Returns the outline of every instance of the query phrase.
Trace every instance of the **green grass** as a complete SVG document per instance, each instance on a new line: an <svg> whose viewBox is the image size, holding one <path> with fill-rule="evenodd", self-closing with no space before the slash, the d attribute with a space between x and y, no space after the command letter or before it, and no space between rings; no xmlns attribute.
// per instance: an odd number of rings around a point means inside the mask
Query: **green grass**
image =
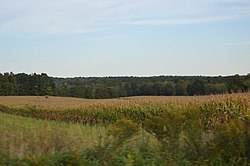
<svg viewBox="0 0 250 166"><path fill-rule="evenodd" d="M22 158L24 156L30 155L33 156L40 156L44 154L51 154L62 153L72 151L80 152L88 148L92 148L98 144L106 137L106 131L104 127L98 126L91 126L76 124L71 124L63 122L59 122L42 120L38 120L30 118L12 115L6 114L0 112L0 152L10 156Z"/></svg>

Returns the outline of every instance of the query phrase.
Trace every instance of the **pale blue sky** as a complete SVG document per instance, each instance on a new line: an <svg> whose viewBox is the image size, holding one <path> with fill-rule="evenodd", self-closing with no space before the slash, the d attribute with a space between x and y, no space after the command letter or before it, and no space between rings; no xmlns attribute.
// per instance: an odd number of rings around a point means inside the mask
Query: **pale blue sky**
<svg viewBox="0 0 250 166"><path fill-rule="evenodd" d="M77 76L125 76L176 75L226 75L250 73L250 0L123 0L0 0L0 57L1 61L0 72L12 72L38 73L45 72L52 76L68 77Z"/></svg>

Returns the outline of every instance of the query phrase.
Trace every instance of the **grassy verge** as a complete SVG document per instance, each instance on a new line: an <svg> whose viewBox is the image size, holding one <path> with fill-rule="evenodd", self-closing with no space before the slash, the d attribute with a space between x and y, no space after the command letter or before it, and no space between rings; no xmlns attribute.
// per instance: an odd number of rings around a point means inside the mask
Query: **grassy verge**
<svg viewBox="0 0 250 166"><path fill-rule="evenodd" d="M54 154L67 152L72 151L79 152L85 149L94 147L102 141L106 136L106 131L104 127L98 126L91 126L76 124L71 124L63 122L56 122L52 121L40 120L1 113L0 114L0 153L11 156L21 158L28 155L35 157L40 156L44 154Z"/></svg>

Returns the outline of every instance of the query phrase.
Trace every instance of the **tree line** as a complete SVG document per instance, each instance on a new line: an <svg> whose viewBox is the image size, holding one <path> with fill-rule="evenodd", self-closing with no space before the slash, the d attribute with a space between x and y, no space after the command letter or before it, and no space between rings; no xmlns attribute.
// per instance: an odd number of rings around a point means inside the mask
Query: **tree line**
<svg viewBox="0 0 250 166"><path fill-rule="evenodd" d="M29 75L24 73L15 74L11 72L9 73L0 74L0 96L33 96L52 95L56 95L55 90L56 90L54 82L48 75L44 73L38 74L34 73Z"/></svg>
<svg viewBox="0 0 250 166"><path fill-rule="evenodd" d="M11 72L9 73L0 74L0 96L14 95L17 96L25 96L29 95L36 96L48 95L59 96L66 96L92 99L93 98L99 99L106 98L113 98L131 96L145 96L149 95L162 96L185 96L202 95L217 94L237 92L248 92L250 89L250 73L242 76L238 75L228 76L223 77L221 76L212 77L200 76L165 76L143 77L86 77L64 78L57 78L49 77L46 73L36 74L27 74L23 73L15 74Z"/></svg>

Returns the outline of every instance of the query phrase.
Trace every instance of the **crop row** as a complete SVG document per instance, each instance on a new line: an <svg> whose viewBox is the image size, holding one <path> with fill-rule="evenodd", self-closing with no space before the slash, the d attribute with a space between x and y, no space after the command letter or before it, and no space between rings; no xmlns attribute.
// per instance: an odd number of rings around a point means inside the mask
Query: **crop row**
<svg viewBox="0 0 250 166"><path fill-rule="evenodd" d="M196 100L196 98L193 98L192 102L185 102L185 99L180 102L160 100L132 100L126 103L107 104L91 105L83 107L68 109L57 108L57 109L52 108L48 108L44 109L37 107L31 107L13 108L5 106L0 106L0 111L6 113L18 115L26 117L31 117L39 119L53 120L58 121L63 121L75 123L88 124L92 125L99 124L110 124L114 123L119 119L126 118L134 121L138 123L144 122L146 120L159 115L164 112L173 112L181 110L185 110L191 108L202 110L204 115L208 115L215 110L220 116L224 117L223 111L229 111L229 117L232 114L237 114L237 116L241 116L241 114L248 114L250 111L250 106L249 95L244 95L243 97L239 95L240 96L227 96L220 99L216 98L208 98L208 100ZM218 116L217 120L221 118Z"/></svg>

